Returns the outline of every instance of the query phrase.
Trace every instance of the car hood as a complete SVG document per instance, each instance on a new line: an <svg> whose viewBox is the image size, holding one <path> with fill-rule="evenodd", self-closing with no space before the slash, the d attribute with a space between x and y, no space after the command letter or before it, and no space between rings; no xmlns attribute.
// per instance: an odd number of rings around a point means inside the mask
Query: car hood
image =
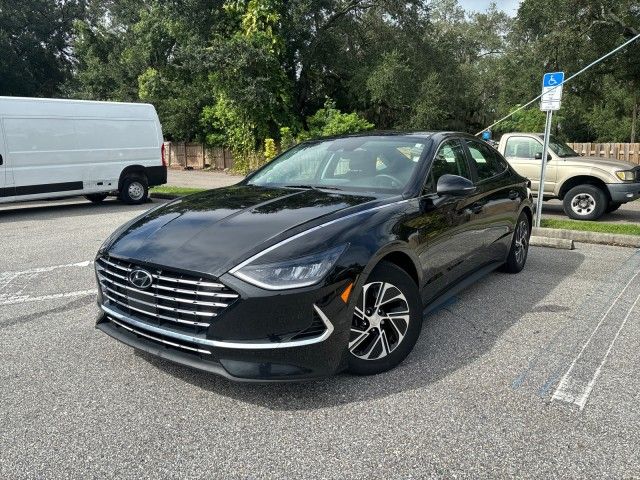
<svg viewBox="0 0 640 480"><path fill-rule="evenodd" d="M564 157L560 159L568 163L578 165L587 165L591 167L596 167L601 169L624 170L630 170L635 168L639 165L620 160L598 157L587 157L580 156L576 157Z"/></svg>
<svg viewBox="0 0 640 480"><path fill-rule="evenodd" d="M313 189L270 188L241 185L237 185L188 196L164 205L145 214L126 225L105 246L105 250L111 255L170 268L219 276L248 257L277 241L304 229L305 224L313 225L322 222L324 217L334 217L337 212L359 210L362 205L383 200L380 196L351 194Z"/></svg>

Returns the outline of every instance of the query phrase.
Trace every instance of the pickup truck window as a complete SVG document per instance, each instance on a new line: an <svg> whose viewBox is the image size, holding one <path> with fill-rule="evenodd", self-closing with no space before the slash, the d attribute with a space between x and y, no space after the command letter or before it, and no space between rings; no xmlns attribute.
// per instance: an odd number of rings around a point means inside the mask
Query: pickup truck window
<svg viewBox="0 0 640 480"><path fill-rule="evenodd" d="M573 150L565 143L556 138L555 136L551 135L549 139L549 147L558 157L562 158L571 157L576 157L580 155Z"/></svg>
<svg viewBox="0 0 640 480"><path fill-rule="evenodd" d="M485 144L471 140L467 140L466 142L473 161L476 165L477 177L478 175L477 181L480 182L489 179L502 173L508 168L508 165L498 152Z"/></svg>
<svg viewBox="0 0 640 480"><path fill-rule="evenodd" d="M519 137L513 136L508 138L505 148L505 157L510 158L518 158L534 160L536 154L540 154L540 159L542 153L543 145L535 139L528 137Z"/></svg>

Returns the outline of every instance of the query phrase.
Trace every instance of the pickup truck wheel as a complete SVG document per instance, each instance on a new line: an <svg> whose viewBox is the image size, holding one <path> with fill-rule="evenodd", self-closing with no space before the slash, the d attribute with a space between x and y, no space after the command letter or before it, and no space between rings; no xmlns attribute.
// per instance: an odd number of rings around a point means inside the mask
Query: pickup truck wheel
<svg viewBox="0 0 640 480"><path fill-rule="evenodd" d="M89 194L85 195L85 198L93 203L98 204L102 203L107 197L109 195L105 193L97 193L95 194Z"/></svg>
<svg viewBox="0 0 640 480"><path fill-rule="evenodd" d="M563 201L563 205L566 215L573 219L580 220L597 220L605 211L609 202L606 194L601 189L594 185L584 184L571 188L565 195Z"/></svg>
<svg viewBox="0 0 640 480"><path fill-rule="evenodd" d="M610 213L615 211L621 207L622 203L614 202L610 202L605 211L605 213Z"/></svg>
<svg viewBox="0 0 640 480"><path fill-rule="evenodd" d="M123 202L131 205L144 203L147 199L148 195L148 183L146 178L144 175L134 174L133 175L129 175L123 180L120 192L120 198Z"/></svg>

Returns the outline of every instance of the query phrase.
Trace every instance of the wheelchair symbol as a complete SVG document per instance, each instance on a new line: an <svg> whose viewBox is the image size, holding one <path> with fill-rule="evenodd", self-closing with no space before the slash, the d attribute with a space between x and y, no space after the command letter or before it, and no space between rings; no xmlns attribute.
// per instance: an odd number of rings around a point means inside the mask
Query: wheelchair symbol
<svg viewBox="0 0 640 480"><path fill-rule="evenodd" d="M548 81L548 85L551 86L557 85L558 83L554 76L550 76L549 80Z"/></svg>

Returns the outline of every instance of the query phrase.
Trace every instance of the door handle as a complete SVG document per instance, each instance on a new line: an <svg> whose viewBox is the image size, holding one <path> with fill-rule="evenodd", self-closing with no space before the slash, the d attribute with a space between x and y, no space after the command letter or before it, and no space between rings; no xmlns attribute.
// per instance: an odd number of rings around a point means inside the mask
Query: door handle
<svg viewBox="0 0 640 480"><path fill-rule="evenodd" d="M515 190L511 190L508 195L509 199L514 200L516 200L519 196L519 192Z"/></svg>
<svg viewBox="0 0 640 480"><path fill-rule="evenodd" d="M0 166L3 165L3 158L1 154L0 155Z"/></svg>

